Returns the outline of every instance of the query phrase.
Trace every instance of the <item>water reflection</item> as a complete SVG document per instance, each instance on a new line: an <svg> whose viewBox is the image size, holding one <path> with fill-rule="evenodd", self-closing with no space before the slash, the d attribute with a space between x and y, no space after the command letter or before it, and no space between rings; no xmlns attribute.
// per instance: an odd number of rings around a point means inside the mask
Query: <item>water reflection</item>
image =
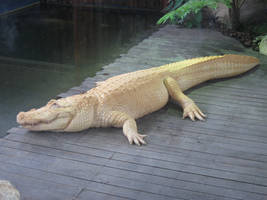
<svg viewBox="0 0 267 200"><path fill-rule="evenodd" d="M5 49L10 52L13 52L15 49L15 40L18 34L18 33L15 21L13 20L9 20L9 18L8 17L4 17L1 19L0 17L0 45L3 50Z"/></svg>
<svg viewBox="0 0 267 200"><path fill-rule="evenodd" d="M11 16L0 17L0 114L0 135L3 135L8 128L16 125L15 118L17 112L42 105L49 99L73 86L78 85L84 79L89 76L93 76L103 66L118 57L121 53L125 53L130 46L141 40L148 32L155 23L157 16L150 14L132 14L113 12L107 10L100 12L92 9L46 8L36 7Z"/></svg>
<svg viewBox="0 0 267 200"><path fill-rule="evenodd" d="M82 66L87 66L90 64L101 61L102 62L107 60L107 55L113 55L122 48L122 45L126 43L139 32L150 27L155 21L155 17L150 15L146 15L120 14L109 11L103 12L98 12L92 9L80 10L75 8L74 10L65 8L61 9L45 9L35 8L30 11L1 19L0 28L1 41L8 45L9 48L0 47L0 55L19 58L64 64L73 65L78 64Z"/></svg>

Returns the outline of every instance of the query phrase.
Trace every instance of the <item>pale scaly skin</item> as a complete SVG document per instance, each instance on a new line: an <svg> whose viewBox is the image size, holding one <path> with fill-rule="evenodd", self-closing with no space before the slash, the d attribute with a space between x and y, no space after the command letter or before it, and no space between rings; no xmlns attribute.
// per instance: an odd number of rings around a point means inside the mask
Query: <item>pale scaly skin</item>
<svg viewBox="0 0 267 200"><path fill-rule="evenodd" d="M211 79L229 77L237 75L247 71L260 63L256 57L235 55L225 55L223 56L215 56L196 58L169 64L159 67L127 73L110 78L105 81L98 83L96 87L90 90L86 93L56 100L51 100L48 104L41 108L31 110L27 112L20 112L17 116L17 122L27 129L35 131L63 131L70 132L81 131L93 127L106 127L110 126L117 127L122 127L124 135L128 138L129 143L138 145L145 144L144 137L146 136L138 133L135 119L160 109L167 103L170 96L181 105L184 110L183 118L188 117L195 122L195 119L204 120L205 116L192 100L182 92L194 86Z"/></svg>

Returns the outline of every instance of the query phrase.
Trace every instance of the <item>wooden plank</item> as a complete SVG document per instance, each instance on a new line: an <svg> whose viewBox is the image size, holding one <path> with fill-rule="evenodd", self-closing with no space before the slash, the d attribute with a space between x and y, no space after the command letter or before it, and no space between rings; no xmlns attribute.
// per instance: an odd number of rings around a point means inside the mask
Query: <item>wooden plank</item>
<svg viewBox="0 0 267 200"><path fill-rule="evenodd" d="M90 146L84 146L79 143L70 144L71 140L64 142L63 146L63 141L60 141L62 144L59 149L56 145L52 145L50 142L47 144L43 142L35 142L34 138L28 137L27 136L22 139L19 135L14 136L14 133L8 139L8 141L1 142L1 145L15 148L21 141L23 144L27 144L34 145L28 148L32 150L35 145L39 148L50 148L57 150L62 150L73 153L85 154L89 156L95 156L109 159L112 157L105 157L105 151L109 153L113 156L115 152L122 153L126 153L132 155L136 155L136 150L130 152L126 147L122 147L118 148L112 146L108 148L109 146L105 148L105 146L100 148L98 144L95 144L95 141L88 140L87 144ZM202 160L209 165L209 163L213 164L215 159L218 163L231 164L239 166L248 166L257 169L257 168L264 169L262 166L263 164L259 162L248 160L244 161L237 158L231 158L220 156L220 159L215 158L220 155L209 154L205 156L205 153L198 152L197 151L195 157L193 153L194 152L190 152L191 158L194 162L199 162ZM179 149L179 151L176 150L173 154L174 158L170 160L168 159L172 158L172 153L169 153L170 157L166 157L167 161L171 161L176 160L178 155L182 160L187 158L188 152L184 149ZM148 155L153 158L161 157L163 152L158 153L153 147L147 147L142 149L144 154L144 155ZM104 156L91 154L93 153L91 152L96 150L104 152L103 155ZM48 149L45 152L49 153L51 151ZM199 161L198 157L202 157ZM166 138L163 136L164 140ZM66 144L65 142L70 142ZM23 146L18 146L21 148ZM219 161L222 160L222 162Z"/></svg>
<svg viewBox="0 0 267 200"><path fill-rule="evenodd" d="M102 200L106 199L113 200L122 200L126 199L133 200L136 198L129 198L123 197L116 195L112 195L108 193L105 193L92 191L88 188L84 189L83 189L79 195L74 199L77 200Z"/></svg>
<svg viewBox="0 0 267 200"><path fill-rule="evenodd" d="M155 117L150 116L146 116L143 120L138 120L141 121L146 120L151 120L150 123L153 123L159 127L162 126L164 127L164 122L170 129L174 128L179 131L181 127L186 128L197 130L199 129L209 131L207 132L214 131L224 132L231 134L239 135L243 136L243 134L250 136L254 136L255 140L258 135L262 139L266 138L265 130L265 125L263 124L258 125L251 122L249 118L242 118L242 122L248 122L249 128L248 128L243 124L238 124L230 121L236 118L233 116L226 116L225 119L220 115L216 116L216 110L211 113L208 112L208 119L204 122L193 122L189 119L181 120L182 115L181 111L172 108L168 108L170 109L160 111L157 113ZM172 116L169 120L165 120L162 118L172 115ZM199 104L202 109L206 107ZM257 128L257 133L252 132ZM158 115L158 113L162 115Z"/></svg>
<svg viewBox="0 0 267 200"><path fill-rule="evenodd" d="M48 143L45 138L39 138L42 142L35 142L35 137L31 137L28 133L27 136L23 136L15 134L11 134L7 137L8 141L1 141L1 144L4 145L11 143L12 146L12 141L17 142L22 142L28 144L35 144L40 146L49 147L56 149L62 149L66 151L70 154L78 151L80 154L85 153L91 156L95 156L110 159L113 155L114 152L110 149L111 152L106 152L105 150L97 149L93 149L88 153L86 148L78 147L74 145L80 143L75 142L71 144L72 138L70 138L68 140L58 140L54 144L50 142ZM203 143L211 141L220 143L225 144L229 146L235 146L239 144L244 149L240 148L240 149L245 151L247 145L251 148L256 148L257 143L242 141L239 143L232 139L233 138L224 139L224 137L216 137L211 134L207 135L196 134L196 137L189 132L182 130L177 133L167 134L169 133L168 129L165 135L159 134L163 129L157 127L158 132L154 129L150 130L152 133L151 137L157 137L155 138L161 137L165 141L176 140L176 139L190 144L194 141L198 141L199 143ZM256 152L255 157L260 155L263 156L265 155L260 154L260 150ZM259 146L259 149L266 147L266 145L265 143L258 145L265 145L265 146ZM93 138L87 138L85 142L90 142ZM57 142L63 143L57 148ZM125 138L121 135L117 136L123 139ZM67 144L61 142L64 142L68 142ZM85 137L82 138L85 139ZM252 164L255 165L255 163Z"/></svg>
<svg viewBox="0 0 267 200"><path fill-rule="evenodd" d="M234 199L230 197L223 195L217 195L219 194L213 195L209 194L207 191L203 192L197 192L193 190L189 190L179 189L172 187L163 187L162 185L156 184L151 184L147 182L145 182L139 181L137 186L142 190L149 191L153 193L155 192L160 193L165 196L167 197L171 197L175 199L177 198L182 199L215 199ZM98 179L105 182L112 182L112 183L120 185L135 186L136 183L132 180L126 179L124 178L112 177L101 174L97 176L97 180ZM134 198L139 199L143 198L143 196L138 194Z"/></svg>
<svg viewBox="0 0 267 200"><path fill-rule="evenodd" d="M74 188L78 188L76 192L72 195L77 199L82 199L89 195L96 195L89 198L92 199L107 196L107 195L117 199L123 198L124 199L135 199L128 196L130 193L134 193L134 190L130 190L126 188L119 188L110 184L107 184L102 181L97 182L88 180L84 178L78 178L70 176L65 176L58 174L41 170L40 169L28 168L23 166L19 164L17 165L13 163L11 164L2 162L0 169L5 171L4 172L9 175L6 177L10 178L9 174L15 174L19 173L31 180L35 180L36 178L40 182L48 182L48 183L52 182L51 187L56 186L54 185L59 185L66 190L68 190L68 187ZM35 189L33 188L21 187L20 190L23 195L24 191L27 195L27 189ZM35 199L41 199L37 195L42 194L42 191L37 191L36 195L33 196L37 196ZM51 199L57 199L54 193ZM64 195L60 195L59 197L64 197ZM47 190L52 192L52 189ZM16 184L20 186L20 183ZM142 194L141 190L139 194ZM72 199L71 197L66 199ZM27 199L32 199L30 198L24 198ZM15 180L11 182L16 182ZM84 194L82 193L88 191ZM155 199L160 199L159 197ZM46 198L47 196L42 197ZM39 184L42 185L44 184Z"/></svg>
<svg viewBox="0 0 267 200"><path fill-rule="evenodd" d="M113 185L118 185L120 186L127 185L127 187L130 187L130 183L134 183L133 179L129 182L128 180L127 184L124 179L120 178L117 178L108 176L98 175L95 181L102 182L108 182L112 184ZM187 190L183 190L175 188L166 188L159 190L166 192L166 194L170 195L170 193L172 193L174 197L176 194L180 194L180 197L183 196L185 197L191 194L191 195L195 193L193 189L193 192L192 190L188 191L190 187L186 187ZM155 192L160 188L158 187L162 188L163 187L159 185L155 186L147 183L142 183L142 181L141 179L141 183L138 183L139 189L142 190L142 189L147 191L148 189L151 193L151 189L153 189ZM193 195L195 196L199 198L199 197L203 197L204 199L208 199L212 198L213 199L212 195L209 194L208 196L207 191L208 190L204 190L206 191L198 194ZM218 199L224 199L225 195L224 196L222 192L220 194L222 195L218 195L218 189L219 191L226 190L221 188L219 189L215 187L213 187L213 188L210 192L214 191L215 188L216 190L216 194L215 192L216 197L213 198ZM241 192L236 192L240 195L244 196L248 196L250 194L244 194ZM255 197L259 196L257 194L253 194L254 198L257 199L259 199ZM231 190L227 190L233 193L233 196L235 196L234 194L236 193ZM150 187L146 189L142 187L144 187L145 186L143 185L148 186ZM227 199L231 199L229 195L228 194ZM207 189L208 186L205 185L204 188ZM19 165L23 164L20 161ZM25 175L25 168L23 172ZM27 173L31 173L32 176L32 173L28 171ZM184 185L185 185L185 183L181 184ZM105 171L108 169L104 169Z"/></svg>
<svg viewBox="0 0 267 200"><path fill-rule="evenodd" d="M187 153L187 155L188 155L188 154ZM105 169L105 171L106 171L106 170Z"/></svg>
<svg viewBox="0 0 267 200"><path fill-rule="evenodd" d="M212 154L217 155L222 155L229 156L235 158L239 158L252 160L259 161L263 160L263 161L267 160L265 155L250 153L246 153L238 151L234 152L226 148L214 148L213 146L204 148L201 144L197 145L192 144L188 143L185 144L181 143L174 145L177 141L167 140L168 141L163 140L159 140L159 138L155 138L156 136L157 135L150 136L151 132L152 135L153 131L147 130L141 126L141 127L142 132L144 132L149 135L147 139L150 145L150 147L154 146L159 149L163 148L167 150L164 151L171 153L171 152L176 150L177 149L187 149L190 151L194 151ZM78 142L82 144L88 144L86 143L92 141L96 142L94 137L92 138L89 136L97 134L98 135L97 137L99 141L102 141L106 143L112 143L110 144L116 143L119 145L123 145L125 142L124 138L121 137L121 133L116 135L116 133L121 131L119 130L111 129L102 129L100 133L100 131L90 130L86 136L86 134L77 141L75 142ZM177 140L179 140L179 137L177 137ZM97 143L101 145L101 142ZM163 133L161 136L164 137ZM141 147L144 148L148 148L146 147Z"/></svg>
<svg viewBox="0 0 267 200"><path fill-rule="evenodd" d="M45 200L50 199L57 200L68 199L72 199L80 190L79 188L71 186L70 185L58 184L41 180L38 177L34 178L21 174L15 173L10 173L1 167L0 175L0 179L4 180L8 180L20 191L21 199L26 199L24 200L32 199Z"/></svg>
<svg viewBox="0 0 267 200"><path fill-rule="evenodd" d="M0 156L0 162L6 162L13 163L17 165L23 165L24 167L38 169L52 173L79 178L79 179L94 180L93 178L96 174L91 172L93 167L94 169L94 165L99 167L97 169L101 170L101 165L104 166L106 165L102 163L93 164L93 163L89 164L90 161L86 161L78 162L72 159L67 159L67 160L57 157L51 156L53 155L48 156L24 151L16 151L15 149L7 148L0 147L2 153ZM114 192L114 186L98 181L98 183L94 182L90 182L88 186L93 185L95 191L103 191L104 193L111 192L115 193L120 192L127 196L131 197L137 191L137 196L142 196L146 199L177 199L166 195L168 194L162 195L158 194L136 188L127 188L127 186L119 185L121 186L115 186L116 190ZM9 156L15 158L13 162L6 161ZM71 175L69 167L76 170L71 170ZM105 186L107 187L103 187L103 183ZM138 186L137 184L134 186Z"/></svg>

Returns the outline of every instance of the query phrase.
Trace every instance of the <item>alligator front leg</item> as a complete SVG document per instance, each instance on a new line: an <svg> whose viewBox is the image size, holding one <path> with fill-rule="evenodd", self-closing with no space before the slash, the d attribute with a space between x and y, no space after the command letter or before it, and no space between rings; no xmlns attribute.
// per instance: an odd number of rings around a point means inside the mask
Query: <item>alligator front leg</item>
<svg viewBox="0 0 267 200"><path fill-rule="evenodd" d="M142 135L138 133L135 119L134 119L125 113L117 111L112 111L109 115L109 124L110 124L115 127L122 127L124 135L126 136L130 144L135 144L139 146L146 143L143 138L147 136L146 135Z"/></svg>
<svg viewBox="0 0 267 200"><path fill-rule="evenodd" d="M183 115L183 119L187 117L191 117L189 118L193 121L195 121L195 117L196 118L203 121L206 116L198 107L194 102L194 101L184 94L177 83L176 80L170 77L167 77L164 81L164 83L167 89L170 96L181 105L184 111Z"/></svg>

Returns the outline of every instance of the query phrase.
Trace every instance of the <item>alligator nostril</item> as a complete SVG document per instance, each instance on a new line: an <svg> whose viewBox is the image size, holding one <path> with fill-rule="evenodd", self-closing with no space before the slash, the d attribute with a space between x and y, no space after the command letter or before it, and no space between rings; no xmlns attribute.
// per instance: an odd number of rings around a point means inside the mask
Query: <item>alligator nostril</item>
<svg viewBox="0 0 267 200"><path fill-rule="evenodd" d="M17 122L18 122L22 121L25 117L24 112L20 112L17 116Z"/></svg>

